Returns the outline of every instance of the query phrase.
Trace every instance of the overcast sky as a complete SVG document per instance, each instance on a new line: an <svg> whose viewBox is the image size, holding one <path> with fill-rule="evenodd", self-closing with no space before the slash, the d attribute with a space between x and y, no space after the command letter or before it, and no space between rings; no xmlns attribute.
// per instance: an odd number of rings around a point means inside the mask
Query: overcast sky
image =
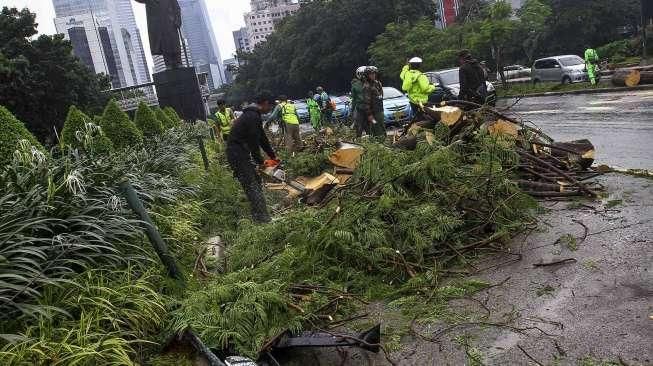
<svg viewBox="0 0 653 366"><path fill-rule="evenodd" d="M250 10L249 0L205 0L221 54L223 59L231 58L235 51L235 47L232 35L232 31L244 26L243 14ZM54 19L55 15L53 5L51 0L0 0L0 7L5 6L21 8L28 7L31 11L37 15L38 31L43 34L55 34ZM132 5L146 50L145 51L151 71L153 70L153 65L151 55L149 51L149 44L146 25L145 6L132 0Z"/></svg>

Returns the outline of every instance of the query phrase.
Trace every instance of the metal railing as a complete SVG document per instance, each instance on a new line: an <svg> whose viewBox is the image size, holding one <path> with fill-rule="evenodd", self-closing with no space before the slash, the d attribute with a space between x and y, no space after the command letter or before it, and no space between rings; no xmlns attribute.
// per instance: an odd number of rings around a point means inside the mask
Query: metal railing
<svg viewBox="0 0 653 366"><path fill-rule="evenodd" d="M157 96L155 92L154 82L143 84L126 87L114 89L107 91L116 100L123 111L127 111L136 110L141 102L145 102L149 106L158 106L159 104Z"/></svg>

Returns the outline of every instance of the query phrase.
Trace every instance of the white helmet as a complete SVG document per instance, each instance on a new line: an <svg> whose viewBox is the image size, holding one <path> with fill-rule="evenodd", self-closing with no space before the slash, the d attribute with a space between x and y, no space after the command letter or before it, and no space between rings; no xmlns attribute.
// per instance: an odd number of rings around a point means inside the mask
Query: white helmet
<svg viewBox="0 0 653 366"><path fill-rule="evenodd" d="M411 64L419 64L423 62L424 61L420 58L418 57L414 57L409 60L410 65Z"/></svg>
<svg viewBox="0 0 653 366"><path fill-rule="evenodd" d="M356 78L362 78L367 68L367 66L361 66L357 68L355 74Z"/></svg>

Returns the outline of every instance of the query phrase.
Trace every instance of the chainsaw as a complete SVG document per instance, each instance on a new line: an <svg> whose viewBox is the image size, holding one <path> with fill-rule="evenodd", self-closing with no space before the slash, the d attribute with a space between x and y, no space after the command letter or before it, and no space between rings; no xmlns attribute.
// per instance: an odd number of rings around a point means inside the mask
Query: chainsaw
<svg viewBox="0 0 653 366"><path fill-rule="evenodd" d="M286 184L291 187L303 193L306 191L306 188L298 182L288 179L286 174L284 170L282 169L281 162L278 160L269 159L264 162L262 172L269 177L279 182Z"/></svg>

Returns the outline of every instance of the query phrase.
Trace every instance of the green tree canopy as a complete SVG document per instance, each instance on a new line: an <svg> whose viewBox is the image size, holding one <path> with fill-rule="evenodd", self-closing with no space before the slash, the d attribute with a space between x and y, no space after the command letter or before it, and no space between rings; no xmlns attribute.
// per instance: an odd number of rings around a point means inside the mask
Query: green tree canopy
<svg viewBox="0 0 653 366"><path fill-rule="evenodd" d="M64 40L62 35L47 36L43 35L33 40L29 38L37 34L35 19L35 15L27 9L20 10L4 7L0 13L0 104L4 105L20 119L24 121L28 129L44 142L54 142L54 128L61 132L69 107L73 104L90 113L99 112L106 101L106 97L102 91L109 88L107 77L97 75L80 62L72 53L72 47L69 42Z"/></svg>
<svg viewBox="0 0 653 366"><path fill-rule="evenodd" d="M242 100L251 99L256 90L269 90L275 93L298 97L304 97L309 90L313 90L320 85L332 92L348 90L350 81L357 66L369 64L367 48L377 35L384 31L386 24L394 21L413 22L428 14L433 14L433 3L427 0L412 1L380 0L317 0L302 6L296 14L283 20L274 33L268 37L267 41L257 46L252 53L240 53L239 58L242 65L231 92L240 94Z"/></svg>

